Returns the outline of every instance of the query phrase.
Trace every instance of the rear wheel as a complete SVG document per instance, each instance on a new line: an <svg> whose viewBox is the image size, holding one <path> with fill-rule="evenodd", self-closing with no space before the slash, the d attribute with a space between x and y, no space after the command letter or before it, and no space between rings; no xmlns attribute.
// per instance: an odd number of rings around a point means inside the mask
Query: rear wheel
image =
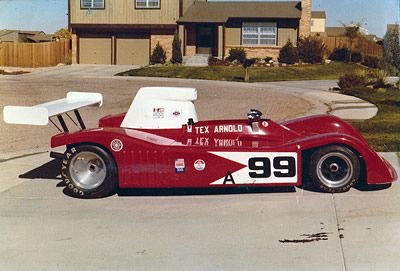
<svg viewBox="0 0 400 271"><path fill-rule="evenodd" d="M324 192L335 193L348 191L358 180L360 173L360 162L357 156L348 148L341 146L328 146L319 149L312 153L310 161L309 174L312 182L318 189Z"/></svg>
<svg viewBox="0 0 400 271"><path fill-rule="evenodd" d="M72 193L73 196L81 198L98 198L108 196L114 193L117 187L117 170L115 162L111 155L100 147L91 145L82 145L70 148L65 152L62 167L62 177L68 188Z"/></svg>

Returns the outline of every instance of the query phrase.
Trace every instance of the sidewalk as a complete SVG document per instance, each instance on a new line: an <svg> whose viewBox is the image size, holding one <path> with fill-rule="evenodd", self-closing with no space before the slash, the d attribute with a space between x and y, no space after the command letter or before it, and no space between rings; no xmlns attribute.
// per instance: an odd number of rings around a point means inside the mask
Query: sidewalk
<svg viewBox="0 0 400 271"><path fill-rule="evenodd" d="M262 84L269 87L278 88L279 91L285 91L299 95L313 102L314 106L318 106L317 103L323 103L327 108L325 112L329 113L349 121L361 121L372 118L377 114L378 110L376 106L368 102L356 97L340 94L339 92L332 90L338 86L335 80L317 80L315 81L291 81L267 83L256 83L258 84ZM315 107L311 114L320 114L321 108Z"/></svg>

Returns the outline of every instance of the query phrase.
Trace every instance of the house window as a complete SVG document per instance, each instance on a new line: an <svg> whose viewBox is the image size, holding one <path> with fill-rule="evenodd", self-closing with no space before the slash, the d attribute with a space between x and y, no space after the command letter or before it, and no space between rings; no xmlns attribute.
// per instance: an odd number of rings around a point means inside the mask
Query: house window
<svg viewBox="0 0 400 271"><path fill-rule="evenodd" d="M84 9L104 9L105 7L104 0L81 0L81 8Z"/></svg>
<svg viewBox="0 0 400 271"><path fill-rule="evenodd" d="M276 45L277 35L277 23L267 23L247 22L242 23L242 45L263 45L265 46Z"/></svg>
<svg viewBox="0 0 400 271"><path fill-rule="evenodd" d="M135 0L136 2L136 8L160 8L160 0Z"/></svg>

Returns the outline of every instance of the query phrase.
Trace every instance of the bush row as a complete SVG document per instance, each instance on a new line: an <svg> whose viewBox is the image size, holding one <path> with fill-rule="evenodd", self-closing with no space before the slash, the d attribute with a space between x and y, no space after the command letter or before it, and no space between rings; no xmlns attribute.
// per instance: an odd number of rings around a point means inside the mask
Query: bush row
<svg viewBox="0 0 400 271"><path fill-rule="evenodd" d="M383 88L389 86L386 81L387 73L383 70L360 70L356 71L350 72L343 75L339 78L338 85L342 90L345 93L347 89L350 89L356 87L362 87L371 86L374 88Z"/></svg>
<svg viewBox="0 0 400 271"><path fill-rule="evenodd" d="M350 49L343 47L340 48L335 48L331 54L330 53L329 59L337 61L346 62L350 61L350 54L351 56L351 62L364 64L363 65L365 66L376 69L381 67L383 63L382 59L376 56L367 55L363 55L359 52L354 52L353 51L351 55L349 50Z"/></svg>
<svg viewBox="0 0 400 271"><path fill-rule="evenodd" d="M172 52L171 63L176 64L181 64L183 59L182 57L181 42L178 34L176 31L172 44ZM166 53L162 46L161 46L159 42L157 42L157 43L151 54L150 59L150 64L165 64L166 62Z"/></svg>
<svg viewBox="0 0 400 271"><path fill-rule="evenodd" d="M280 63L293 64L300 62L313 64L322 62L326 53L326 46L318 36L311 36L303 38L299 38L297 48L289 39L286 44L280 49L278 60ZM359 52L351 52L348 48L343 47L339 48L335 48L329 56L330 60L346 62L349 61L356 63L361 63L366 66L375 69L381 67L383 62L381 58L375 56L363 55ZM244 48L231 48L228 57L222 60L214 57L210 57L208 63L211 66L217 66L230 65L234 62L245 63L247 59L247 54ZM150 59L150 64L165 64L166 60L166 52L158 42L152 53ZM175 34L173 44L171 61L173 64L182 63L182 55L179 38L177 34ZM254 59L254 64L261 61L264 63L272 63L272 57L267 57L263 59Z"/></svg>

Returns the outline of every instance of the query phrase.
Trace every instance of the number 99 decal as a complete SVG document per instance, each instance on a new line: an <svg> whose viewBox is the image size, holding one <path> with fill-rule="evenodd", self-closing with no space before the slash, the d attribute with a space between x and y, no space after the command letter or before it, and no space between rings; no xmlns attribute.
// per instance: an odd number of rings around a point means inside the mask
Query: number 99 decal
<svg viewBox="0 0 400 271"><path fill-rule="evenodd" d="M243 165L243 168L240 169L233 172L227 167L225 177L210 183L213 184L257 184L280 183L297 183L298 180L297 175L297 152L290 153L288 152L265 153L255 152L212 152L216 155Z"/></svg>
<svg viewBox="0 0 400 271"><path fill-rule="evenodd" d="M269 158L263 157L250 158L248 162L248 168L255 171L249 171L249 176L252 178L270 178L272 173L274 177L283 178L288 177L292 177L296 176L296 161L294 157L286 156L280 157L275 157L272 164L273 166L273 170L271 170L271 162Z"/></svg>

